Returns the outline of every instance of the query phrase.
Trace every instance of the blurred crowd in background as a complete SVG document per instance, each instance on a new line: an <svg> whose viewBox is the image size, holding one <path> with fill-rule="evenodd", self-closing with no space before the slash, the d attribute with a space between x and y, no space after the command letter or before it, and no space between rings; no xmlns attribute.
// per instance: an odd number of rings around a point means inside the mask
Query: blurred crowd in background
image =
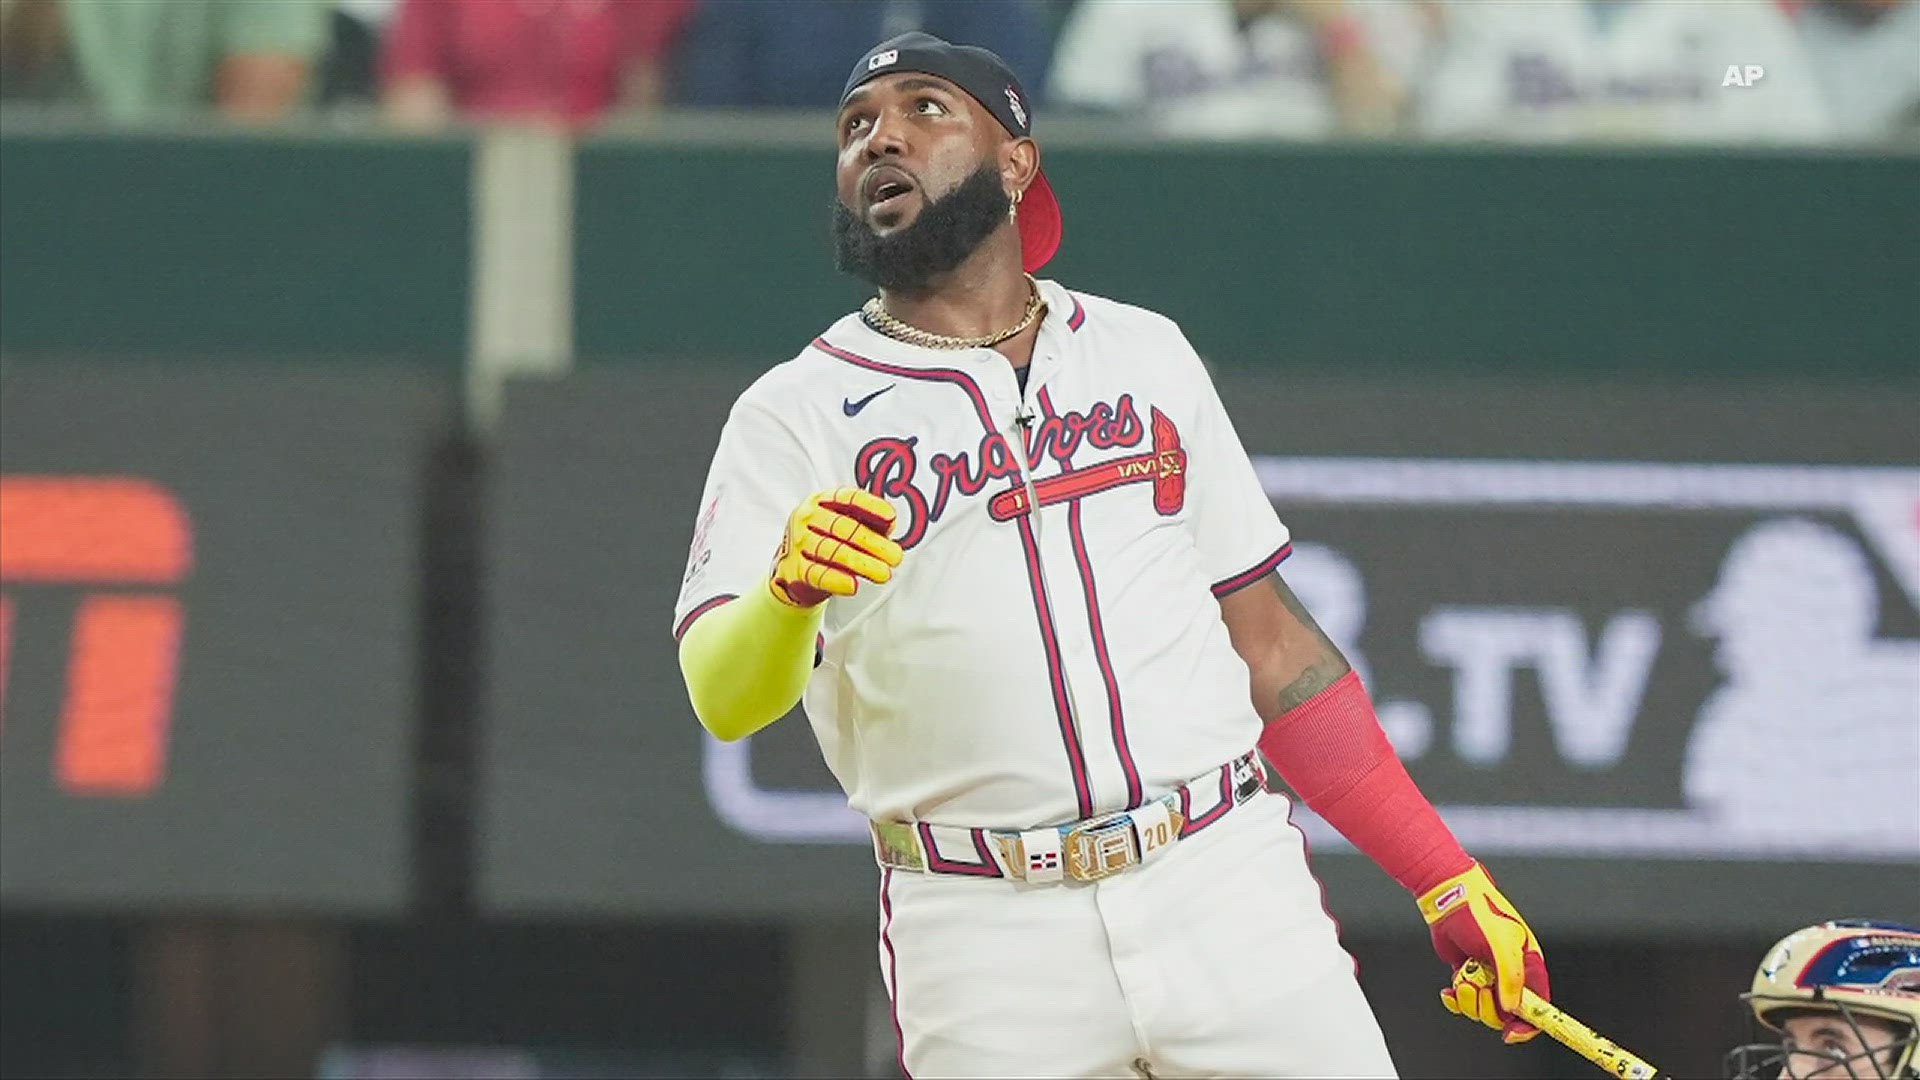
<svg viewBox="0 0 1920 1080"><path fill-rule="evenodd" d="M0 0L0 92L9 106L83 111L116 123L171 123L212 115L242 121L370 119L412 132L465 123L533 120L580 128L641 122L664 109L830 109L852 58L880 39L914 28L989 47L1005 57L1052 117L1086 114L1173 138L1428 138L1457 140L1859 144L1920 144L1920 0Z"/></svg>

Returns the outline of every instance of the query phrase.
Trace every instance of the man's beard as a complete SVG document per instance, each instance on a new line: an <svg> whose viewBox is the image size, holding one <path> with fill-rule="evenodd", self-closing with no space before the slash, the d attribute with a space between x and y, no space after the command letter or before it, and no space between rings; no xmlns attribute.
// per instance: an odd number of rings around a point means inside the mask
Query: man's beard
<svg viewBox="0 0 1920 1080"><path fill-rule="evenodd" d="M926 202L914 222L889 236L878 236L863 218L834 199L832 224L837 268L887 290L911 294L927 292L935 278L958 267L991 234L1009 219L1011 202L1000 183L998 171L987 163L944 195Z"/></svg>

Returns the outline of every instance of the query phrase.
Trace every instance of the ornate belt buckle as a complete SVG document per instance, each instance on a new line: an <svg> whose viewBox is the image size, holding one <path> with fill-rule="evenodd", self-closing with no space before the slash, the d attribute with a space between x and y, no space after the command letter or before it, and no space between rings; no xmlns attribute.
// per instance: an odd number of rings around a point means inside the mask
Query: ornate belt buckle
<svg viewBox="0 0 1920 1080"><path fill-rule="evenodd" d="M1124 811L1088 820L1070 830L1065 836L1063 846L1067 855L1067 870L1070 876L1079 881L1095 881L1125 869L1141 860L1138 841L1130 814Z"/></svg>
<svg viewBox="0 0 1920 1080"><path fill-rule="evenodd" d="M905 823L886 821L872 821L871 826L875 844L876 861L882 866L921 871L925 870L925 860L913 826Z"/></svg>

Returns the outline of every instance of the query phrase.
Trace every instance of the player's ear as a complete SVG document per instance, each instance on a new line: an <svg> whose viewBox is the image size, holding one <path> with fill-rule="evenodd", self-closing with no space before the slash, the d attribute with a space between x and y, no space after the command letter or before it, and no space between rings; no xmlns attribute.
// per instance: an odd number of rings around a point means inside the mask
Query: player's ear
<svg viewBox="0 0 1920 1080"><path fill-rule="evenodd" d="M1001 177L1005 188L1010 194L1024 192L1040 171L1040 153L1037 144L1031 138L1013 138L1003 143L999 151Z"/></svg>

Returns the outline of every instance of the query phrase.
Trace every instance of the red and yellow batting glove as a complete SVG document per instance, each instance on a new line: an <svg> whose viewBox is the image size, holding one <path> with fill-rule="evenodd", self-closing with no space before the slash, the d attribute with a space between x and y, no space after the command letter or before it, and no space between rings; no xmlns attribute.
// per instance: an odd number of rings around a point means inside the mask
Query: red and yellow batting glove
<svg viewBox="0 0 1920 1080"><path fill-rule="evenodd" d="M1477 862L1466 871L1444 880L1418 898L1419 907L1429 927L1436 952L1456 971L1452 985L1441 993L1442 1004L1451 1012L1476 1020L1502 1032L1505 1043L1526 1042L1540 1032L1520 1019L1523 987L1550 1001L1549 982L1543 954L1531 928L1499 890L1482 865ZM1494 985L1489 989L1461 976L1458 969L1469 959L1478 960L1494 972Z"/></svg>
<svg viewBox="0 0 1920 1080"><path fill-rule="evenodd" d="M777 600L794 607L815 607L832 596L852 596L862 580L879 584L888 581L904 556L901 546L889 538L897 515L887 501L857 487L845 487L811 496L791 514L768 585Z"/></svg>

